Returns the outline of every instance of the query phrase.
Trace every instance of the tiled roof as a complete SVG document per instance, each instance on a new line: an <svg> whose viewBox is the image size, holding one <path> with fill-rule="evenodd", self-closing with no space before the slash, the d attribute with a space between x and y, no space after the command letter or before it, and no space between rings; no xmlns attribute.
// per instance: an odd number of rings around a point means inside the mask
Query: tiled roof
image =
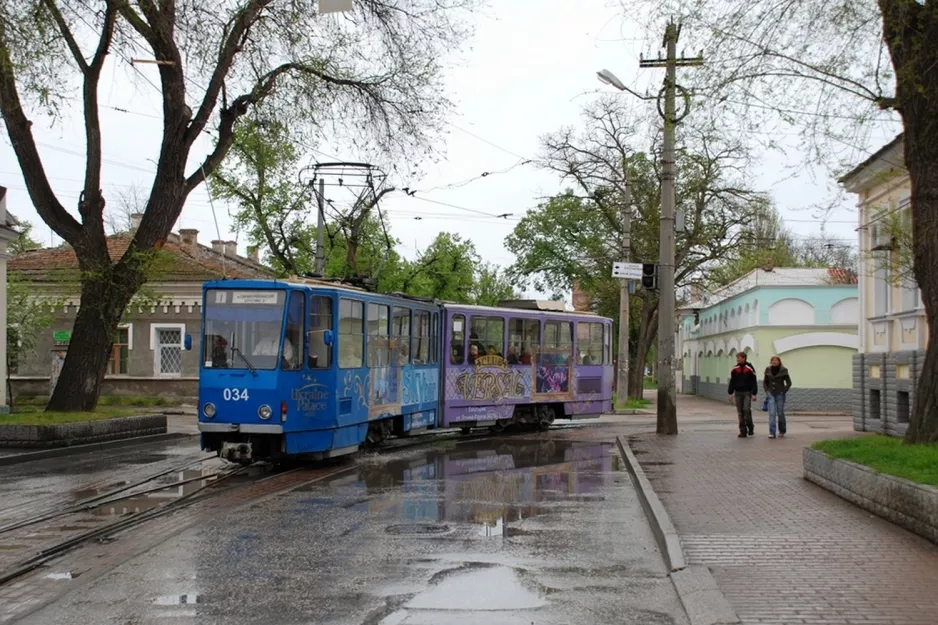
<svg viewBox="0 0 938 625"><path fill-rule="evenodd" d="M232 279L241 279L269 277L273 275L270 269L243 257L224 255L206 246L200 245L192 247L183 244L179 235L170 234L156 267L153 282L202 282L227 276ZM53 248L45 248L27 251L14 256L8 263L8 271L31 281L52 283L62 281L73 281L77 279L78 263L73 249L66 244ZM120 259L126 251L132 239L132 234L124 233L108 237L108 249L110 257L113 261Z"/></svg>

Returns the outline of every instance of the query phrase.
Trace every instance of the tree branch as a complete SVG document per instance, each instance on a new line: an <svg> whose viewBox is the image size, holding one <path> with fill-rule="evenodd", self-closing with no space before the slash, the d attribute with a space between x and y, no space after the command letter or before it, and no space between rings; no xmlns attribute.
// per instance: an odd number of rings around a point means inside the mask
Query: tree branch
<svg viewBox="0 0 938 625"><path fill-rule="evenodd" d="M216 106L220 94L224 86L226 78L238 53L242 49L243 41L263 9L273 0L252 0L236 14L232 21L232 26L220 47L217 62L199 108L188 129L184 140L186 145L190 146L202 132Z"/></svg>
<svg viewBox="0 0 938 625"><path fill-rule="evenodd" d="M82 73L86 73L88 69L88 64L69 26L54 0L42 0L43 4L52 16L72 55Z"/></svg>
<svg viewBox="0 0 938 625"><path fill-rule="evenodd" d="M81 235L81 224L64 209L50 185L31 130L32 123L26 116L17 90L15 69L9 52L4 20L0 20L0 110L23 176L31 200L38 214L60 236L74 246L79 243Z"/></svg>

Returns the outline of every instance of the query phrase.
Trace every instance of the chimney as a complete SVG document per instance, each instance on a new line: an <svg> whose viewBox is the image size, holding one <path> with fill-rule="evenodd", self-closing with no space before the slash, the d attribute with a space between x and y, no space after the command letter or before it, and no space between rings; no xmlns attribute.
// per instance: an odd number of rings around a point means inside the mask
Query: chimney
<svg viewBox="0 0 938 625"><path fill-rule="evenodd" d="M575 312L589 312L591 301L589 295L581 289L579 281L575 281L572 286L572 305Z"/></svg>
<svg viewBox="0 0 938 625"><path fill-rule="evenodd" d="M197 252L198 248L198 242L197 238L199 230L195 229L180 229L179 233L184 249L193 254Z"/></svg>
<svg viewBox="0 0 938 625"><path fill-rule="evenodd" d="M225 250L225 242L221 240L212 240L211 243L213 251L219 254L224 254Z"/></svg>
<svg viewBox="0 0 938 625"><path fill-rule="evenodd" d="M255 263L260 263L259 256L259 251L258 246L254 245L250 245L252 246L247 246L247 255L249 259Z"/></svg>
<svg viewBox="0 0 938 625"><path fill-rule="evenodd" d="M224 244L224 254L228 256L237 256L237 246L236 242L232 241L226 241Z"/></svg>
<svg viewBox="0 0 938 625"><path fill-rule="evenodd" d="M139 227L144 214L135 212L130 214L131 226L131 232L135 232Z"/></svg>

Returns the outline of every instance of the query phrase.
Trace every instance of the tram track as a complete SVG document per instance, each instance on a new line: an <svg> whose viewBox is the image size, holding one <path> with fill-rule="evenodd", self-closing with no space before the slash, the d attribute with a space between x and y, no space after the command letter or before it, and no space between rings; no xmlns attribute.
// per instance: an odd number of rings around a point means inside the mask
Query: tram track
<svg viewBox="0 0 938 625"><path fill-rule="evenodd" d="M110 538L148 522L224 495L232 495L232 504L246 503L254 499L286 491L303 484L329 477L355 468L360 457L352 456L352 465L335 467L335 462L344 463L346 458L335 459L320 467L302 466L281 470L238 484L230 485L231 478L245 475L251 467L231 466L225 470L135 492L126 492L167 475L185 470L215 457L209 456L180 465L82 501L64 510L52 511L0 528L0 535L69 515L80 514L119 501L198 481L207 482L195 490L150 509L130 514L99 527L93 528L41 549L35 554L0 571L0 586L7 584L93 541L106 542ZM457 430L429 432L362 450L368 454L381 455L450 439L461 441L473 441L512 435L507 433L480 432L476 434L463 434ZM580 424L565 424L554 428L565 429L584 427ZM218 506L219 512L232 506Z"/></svg>

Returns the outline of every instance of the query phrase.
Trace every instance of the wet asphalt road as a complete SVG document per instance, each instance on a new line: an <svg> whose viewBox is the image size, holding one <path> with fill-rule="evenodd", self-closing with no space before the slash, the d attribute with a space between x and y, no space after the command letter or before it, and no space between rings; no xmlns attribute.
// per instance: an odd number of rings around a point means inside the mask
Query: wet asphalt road
<svg viewBox="0 0 938 625"><path fill-rule="evenodd" d="M70 505L87 498L148 477L206 456L199 448L198 439L183 441L168 441L141 446L113 449L4 466L0 472L0 526L24 519L52 508Z"/></svg>
<svg viewBox="0 0 938 625"><path fill-rule="evenodd" d="M687 624L636 496L613 444L574 441L568 431L562 439L550 434L448 443L362 458L339 476L250 504L185 532L93 581L62 580L75 588L57 602L19 622L32 625L67 622L110 625L178 624L299 625L524 624Z"/></svg>

